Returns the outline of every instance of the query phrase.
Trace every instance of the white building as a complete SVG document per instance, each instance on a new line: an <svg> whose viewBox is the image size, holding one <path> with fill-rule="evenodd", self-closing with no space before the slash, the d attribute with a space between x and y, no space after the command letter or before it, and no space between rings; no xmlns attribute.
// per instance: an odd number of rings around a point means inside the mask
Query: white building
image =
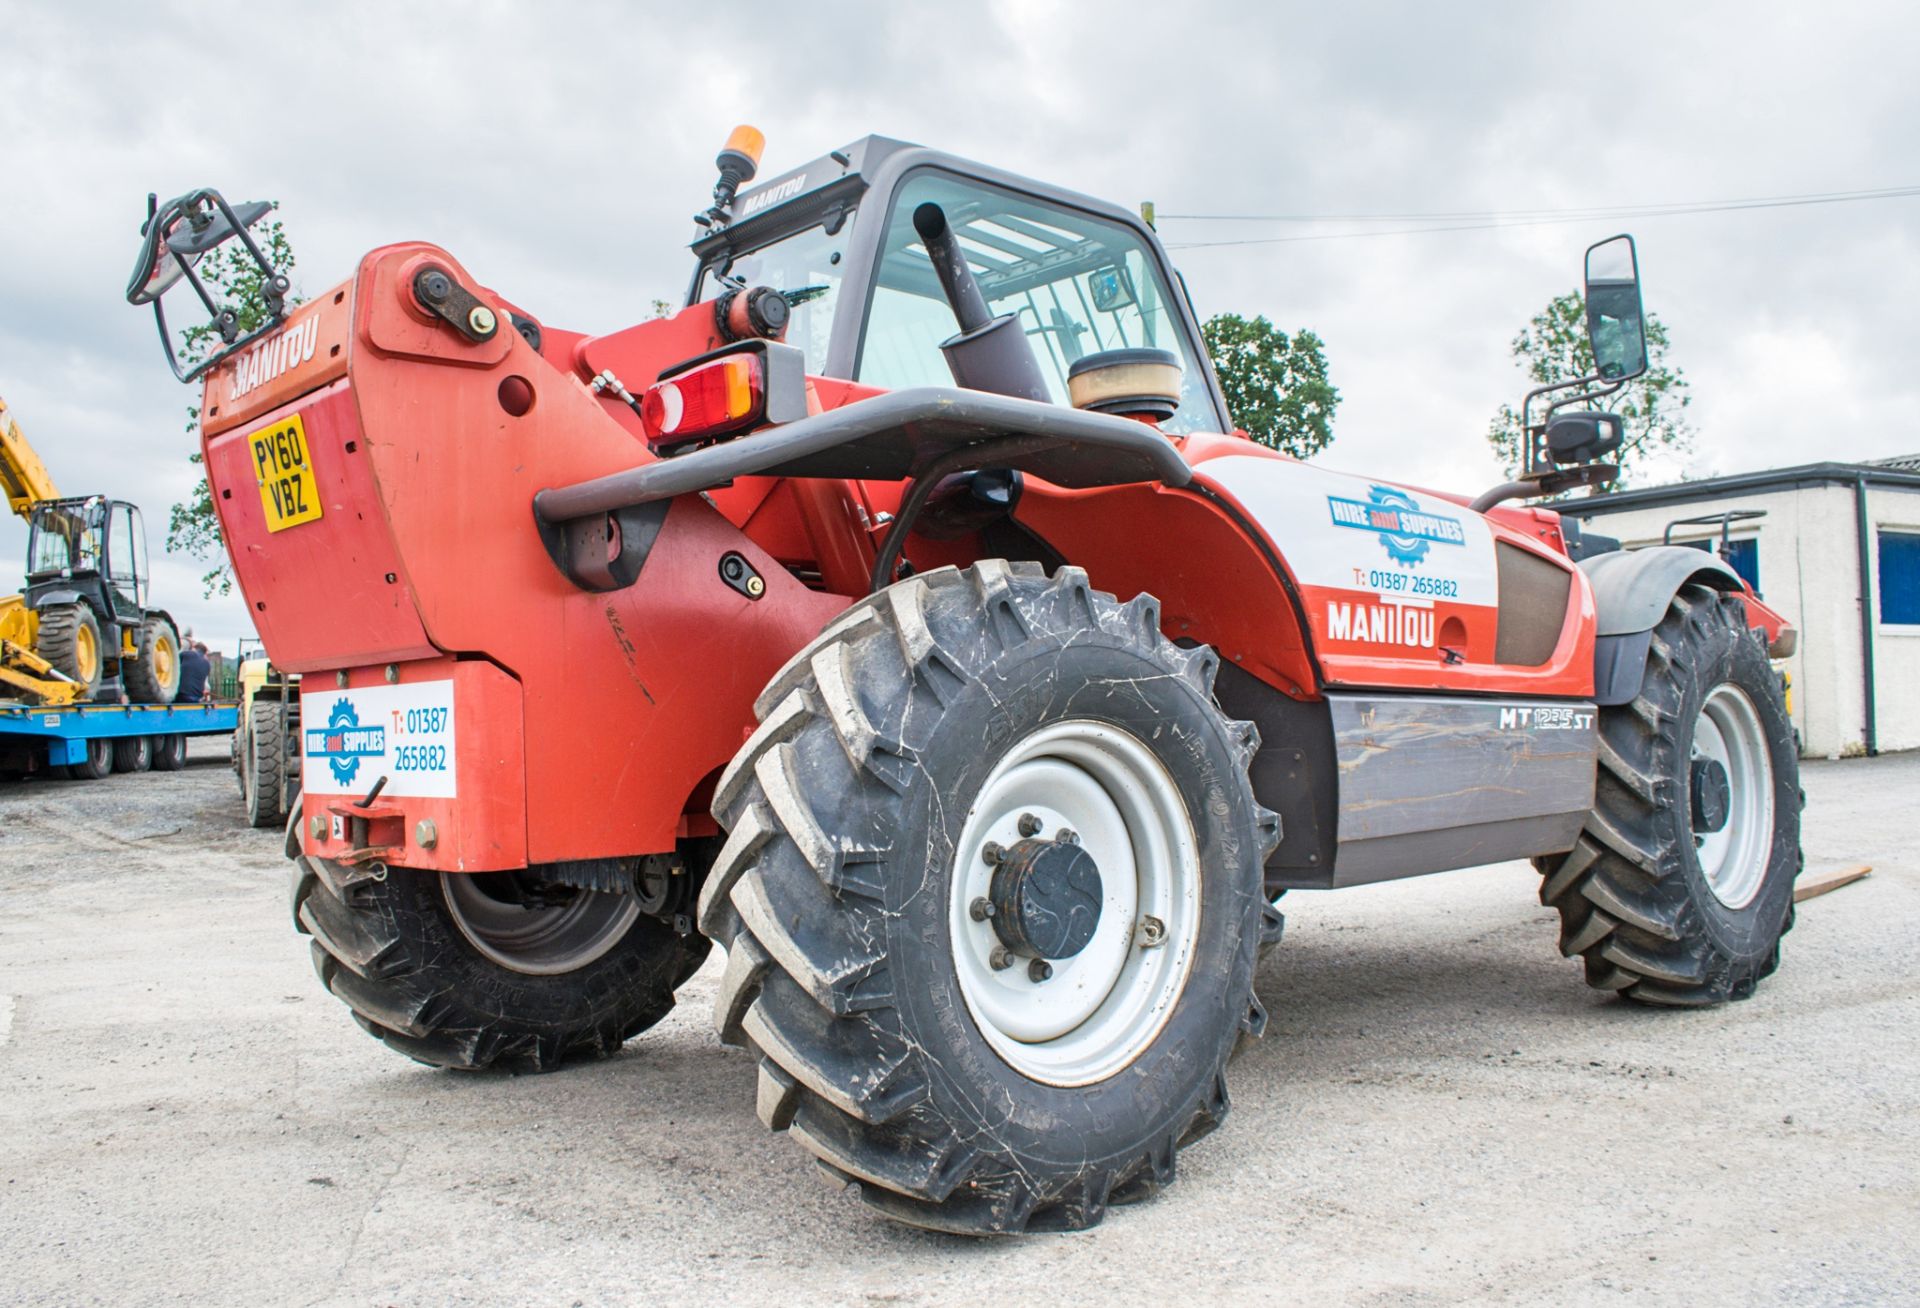
<svg viewBox="0 0 1920 1308"><path fill-rule="evenodd" d="M1792 682L1793 716L1807 755L1833 757L1920 747L1920 455L1869 463L1823 463L1609 494L1555 506L1590 530L1635 546L1663 541L1719 550L1724 525L1686 520L1732 515L1724 524L1731 563L1799 632L1798 649L1788 661Z"/></svg>

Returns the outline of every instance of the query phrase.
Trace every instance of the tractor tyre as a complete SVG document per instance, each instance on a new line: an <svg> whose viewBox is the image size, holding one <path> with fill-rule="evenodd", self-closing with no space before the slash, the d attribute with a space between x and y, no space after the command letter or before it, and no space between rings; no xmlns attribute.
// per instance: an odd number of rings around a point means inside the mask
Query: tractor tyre
<svg viewBox="0 0 1920 1308"><path fill-rule="evenodd" d="M184 769L187 757L187 736L177 733L155 736L152 740L152 766L154 771L176 771Z"/></svg>
<svg viewBox="0 0 1920 1308"><path fill-rule="evenodd" d="M83 602L49 605L39 610L34 652L59 672L84 686L83 700L90 700L101 678L104 666L104 645L99 621L89 605Z"/></svg>
<svg viewBox="0 0 1920 1308"><path fill-rule="evenodd" d="M1802 801L1791 721L1761 638L1748 629L1739 599L1692 585L1679 592L1655 631L1640 695L1627 705L1599 710L1600 751L1595 806L1573 851L1534 861L1544 876L1540 900L1561 914L1561 952L1582 957L1588 984L1646 1004L1704 1005L1746 998L1779 963L1781 937L1793 922L1793 884L1802 867L1800 824Z"/></svg>
<svg viewBox="0 0 1920 1308"><path fill-rule="evenodd" d="M549 1071L573 1057L611 1055L626 1040L657 1023L674 1006L674 987L697 968L711 946L699 935L680 936L659 919L639 915L634 895L544 887L545 904L527 908L522 873L456 874L350 865L300 853L297 812L289 821L287 847L294 857L293 911L296 929L311 936L312 960L324 986L349 1007L359 1026L394 1050L429 1066L466 1070Z"/></svg>
<svg viewBox="0 0 1920 1308"><path fill-rule="evenodd" d="M90 738L85 741L86 756L82 761L69 765L72 780L98 780L110 775L113 770L115 753L113 740L106 738Z"/></svg>
<svg viewBox="0 0 1920 1308"><path fill-rule="evenodd" d="M1212 697L1216 652L1176 647L1160 633L1158 602L1145 594L1125 604L1089 588L1084 572L991 561L914 576L863 600L790 661L755 703L759 725L717 784L713 813L730 835L700 896L700 927L729 948L714 1017L722 1042L747 1046L759 1061L758 1112L766 1126L795 1136L827 1174L888 1216L916 1226L973 1234L1090 1228L1111 1205L1146 1197L1173 1180L1177 1150L1215 1128L1227 1113L1226 1065L1241 1041L1266 1025L1252 985L1257 950L1273 911L1262 891L1262 862L1279 837L1279 819L1256 804L1246 770L1259 744L1252 724L1229 721Z"/></svg>
<svg viewBox="0 0 1920 1308"><path fill-rule="evenodd" d="M113 740L113 768L115 772L132 773L149 771L152 765L153 753L151 737L135 736Z"/></svg>
<svg viewBox="0 0 1920 1308"><path fill-rule="evenodd" d="M242 781L248 824L256 829L278 826L282 819L282 738L281 721L273 706L256 703L249 717Z"/></svg>
<svg viewBox="0 0 1920 1308"><path fill-rule="evenodd" d="M123 663L123 679L131 701L136 703L171 704L178 694L181 672L179 637L171 622L155 614L147 618L140 629L136 654Z"/></svg>

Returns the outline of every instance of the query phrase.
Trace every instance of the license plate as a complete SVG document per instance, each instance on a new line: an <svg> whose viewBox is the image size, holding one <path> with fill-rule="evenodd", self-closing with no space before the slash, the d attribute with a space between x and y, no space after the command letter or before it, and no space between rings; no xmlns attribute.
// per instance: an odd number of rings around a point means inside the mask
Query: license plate
<svg viewBox="0 0 1920 1308"><path fill-rule="evenodd" d="M268 531L276 532L321 519L323 513L302 418L296 414L248 435Z"/></svg>

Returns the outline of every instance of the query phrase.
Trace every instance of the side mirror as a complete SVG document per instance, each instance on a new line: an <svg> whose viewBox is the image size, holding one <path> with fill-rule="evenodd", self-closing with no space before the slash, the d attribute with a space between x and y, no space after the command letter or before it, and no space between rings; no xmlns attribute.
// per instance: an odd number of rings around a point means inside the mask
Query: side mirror
<svg viewBox="0 0 1920 1308"><path fill-rule="evenodd" d="M1545 435L1547 452L1553 463L1560 465L1592 464L1620 448L1624 437L1624 423L1619 414L1588 411L1555 415L1548 422Z"/></svg>
<svg viewBox="0 0 1920 1308"><path fill-rule="evenodd" d="M1586 252L1585 291L1589 338L1598 376L1609 382L1626 381L1645 373L1648 363L1642 302L1634 240L1627 234L1592 245Z"/></svg>

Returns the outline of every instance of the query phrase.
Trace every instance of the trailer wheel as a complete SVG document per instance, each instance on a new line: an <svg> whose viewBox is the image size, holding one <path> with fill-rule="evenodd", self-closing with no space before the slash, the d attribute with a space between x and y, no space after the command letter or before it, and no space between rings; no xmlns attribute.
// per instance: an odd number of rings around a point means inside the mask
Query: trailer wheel
<svg viewBox="0 0 1920 1308"><path fill-rule="evenodd" d="M672 1008L677 981L695 970L710 947L704 937L678 935L665 922L638 914L633 895L539 886L518 873L450 874L399 868L377 870L296 854L293 902L296 928L312 936L312 958L321 980L366 1031L403 1055L433 1066L467 1070L497 1067L520 1072L550 1071L572 1057L610 1055L627 1039L655 1024ZM289 849L298 850L297 830L289 835Z"/></svg>
<svg viewBox="0 0 1920 1308"><path fill-rule="evenodd" d="M114 742L107 738L91 738L84 741L86 756L82 761L70 765L72 779L77 780L96 780L105 778L114 770Z"/></svg>
<svg viewBox="0 0 1920 1308"><path fill-rule="evenodd" d="M1747 997L1779 965L1779 940L1793 922L1793 884L1802 867L1798 765L1790 718L1761 640L1748 630L1739 600L1702 587L1683 588L1654 632L1642 693L1629 705L1599 710L1600 761L1594 810L1572 852L1534 861L1545 877L1540 898L1562 917L1562 954L1583 957L1588 984L1645 1003L1698 1006Z"/></svg>
<svg viewBox="0 0 1920 1308"><path fill-rule="evenodd" d="M1228 721L1211 696L1217 654L1177 648L1160 633L1157 602L1144 595L1123 606L1068 567L1053 577L994 561L919 575L883 590L838 619L774 679L755 707L761 723L717 785L714 813L731 834L701 895L701 928L730 947L715 1016L723 1042L748 1045L759 1060L758 1112L770 1129L790 1131L832 1178L855 1185L866 1203L906 1223L972 1234L1089 1227L1113 1204L1148 1196L1173 1179L1177 1149L1209 1132L1228 1112L1225 1066L1241 1039L1265 1027L1252 976L1270 905L1262 892L1262 862L1279 837L1278 819L1255 802L1246 770L1259 743L1251 724Z"/></svg>
<svg viewBox="0 0 1920 1308"><path fill-rule="evenodd" d="M256 829L279 826L282 816L282 734L280 718L273 707L256 702L250 712L242 781L248 824Z"/></svg>
<svg viewBox="0 0 1920 1308"><path fill-rule="evenodd" d="M144 736L118 738L112 742L113 768L115 772L145 772L151 768L153 755L151 738Z"/></svg>
<svg viewBox="0 0 1920 1308"><path fill-rule="evenodd" d="M184 734L174 733L153 737L152 768L157 771L178 771L185 767L187 752L187 738Z"/></svg>
<svg viewBox="0 0 1920 1308"><path fill-rule="evenodd" d="M179 637L170 621L157 615L148 617L140 628L135 656L123 662L123 676L130 699L137 703L171 704L177 696L181 675Z"/></svg>
<svg viewBox="0 0 1920 1308"><path fill-rule="evenodd" d="M89 605L83 602L49 605L39 609L34 652L64 675L86 687L81 699L90 699L103 671L103 643L99 621Z"/></svg>

